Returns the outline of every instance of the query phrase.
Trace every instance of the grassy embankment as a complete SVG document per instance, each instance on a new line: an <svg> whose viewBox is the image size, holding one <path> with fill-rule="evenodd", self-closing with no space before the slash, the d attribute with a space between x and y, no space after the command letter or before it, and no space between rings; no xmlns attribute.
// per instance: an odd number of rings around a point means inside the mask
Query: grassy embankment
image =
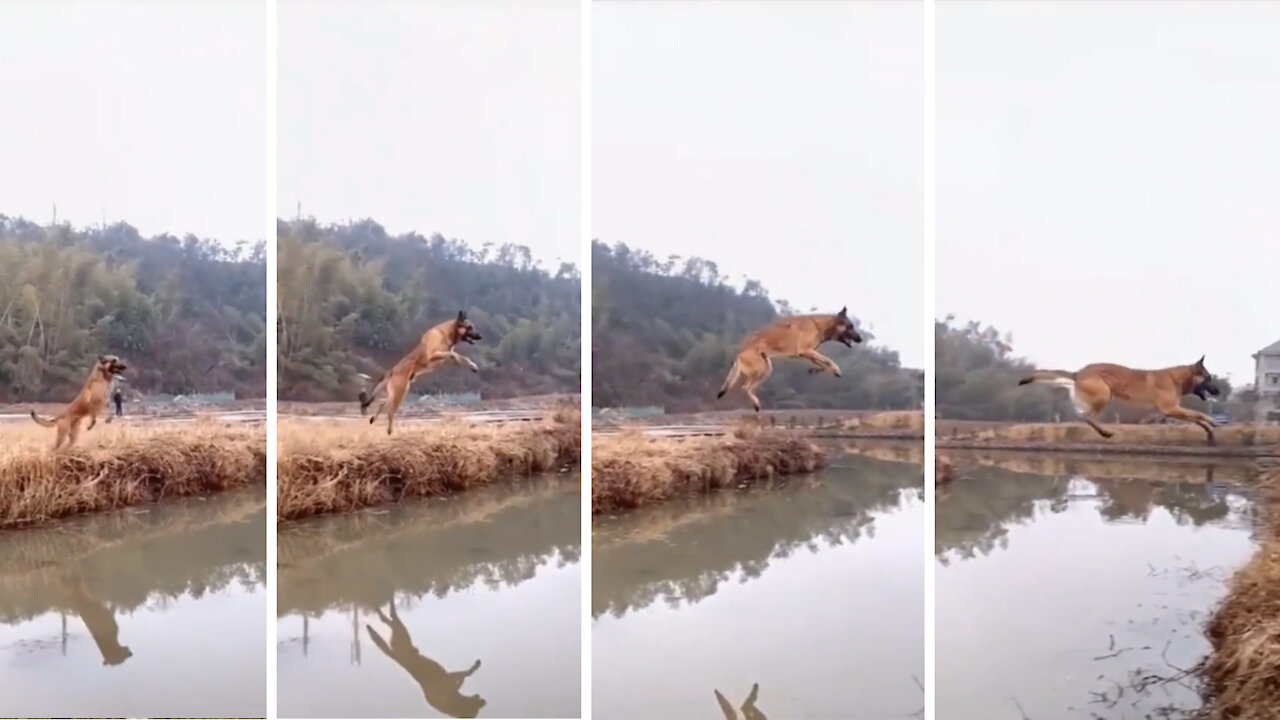
<svg viewBox="0 0 1280 720"><path fill-rule="evenodd" d="M1280 466L1273 466L1263 477L1261 485L1267 502L1268 524L1262 547L1252 560L1231 579L1227 596L1214 612L1207 627L1207 633L1214 650L1199 668L1205 681L1205 693L1211 715L1216 720L1272 720L1280 707Z"/></svg>
<svg viewBox="0 0 1280 720"><path fill-rule="evenodd" d="M947 448L986 448L1048 450L1084 449L1101 452L1166 454L1177 453L1257 455L1262 453L1264 448L1280 448L1280 425L1229 425L1215 429L1216 446L1208 446L1204 431L1190 424L1104 424L1105 428L1114 434L1112 438L1103 438L1084 423L1044 423L1010 424L940 420L936 423L937 446Z"/></svg>
<svg viewBox="0 0 1280 720"><path fill-rule="evenodd" d="M231 425L208 422L164 425L99 424L91 431L82 431L78 442L72 449L56 453L51 450L55 430L17 423L0 425L0 529L27 526L87 513L106 511L174 497L199 496L266 481L265 429L260 425Z"/></svg>
<svg viewBox="0 0 1280 720"><path fill-rule="evenodd" d="M794 433L740 428L728 435L687 437L656 436L630 431L614 434L593 436L591 494L593 514L614 512L656 504L684 494L709 492L726 487L735 487L790 474L813 472L825 465L825 455L818 446Z"/></svg>
<svg viewBox="0 0 1280 720"><path fill-rule="evenodd" d="M431 423L404 422L397 424L394 435L387 437L383 423L373 427L362 420L330 421L281 420L278 427L277 518L284 521L396 502L408 498L447 495L507 479L558 470L578 463L581 452L580 410L567 404L540 421L473 424L449 419Z"/></svg>

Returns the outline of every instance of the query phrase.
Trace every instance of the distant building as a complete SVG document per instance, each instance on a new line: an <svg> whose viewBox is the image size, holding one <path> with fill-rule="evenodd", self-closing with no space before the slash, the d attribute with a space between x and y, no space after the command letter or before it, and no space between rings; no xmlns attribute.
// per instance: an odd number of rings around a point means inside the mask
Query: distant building
<svg viewBox="0 0 1280 720"><path fill-rule="evenodd" d="M1274 343L1254 354L1256 369L1255 386L1259 396L1259 415L1263 417L1274 416L1280 412L1280 339Z"/></svg>

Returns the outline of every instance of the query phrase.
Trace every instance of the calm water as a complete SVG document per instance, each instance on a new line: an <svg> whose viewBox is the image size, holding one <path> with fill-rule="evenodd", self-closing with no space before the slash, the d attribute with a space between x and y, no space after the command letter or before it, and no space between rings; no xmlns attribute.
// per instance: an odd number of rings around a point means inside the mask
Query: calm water
<svg viewBox="0 0 1280 720"><path fill-rule="evenodd" d="M73 520L45 528L0 533L0 716L196 716L265 717L266 708L266 668L264 645L266 516L263 487L220 494L208 500L175 500L144 508Z"/></svg>
<svg viewBox="0 0 1280 720"><path fill-rule="evenodd" d="M923 679L923 539L922 466L840 456L827 471L813 477L792 479L785 487L722 493L668 504L593 523L593 702L595 718L828 718L880 720L911 717L924 707L923 692L916 682ZM763 716L737 710L751 699L753 685L759 685L752 707Z"/></svg>
<svg viewBox="0 0 1280 720"><path fill-rule="evenodd" d="M979 470L939 494L936 522L937 717L941 720L1020 720L1024 718L1188 718L1200 705L1194 679L1181 676L1178 668L1191 668L1211 649L1201 630L1232 572L1252 556L1258 515L1247 497L1229 486L1204 483L1204 468L1112 467L1094 462L1091 478L1067 471L1055 476L1013 472L995 467ZM1147 480L1164 475L1174 482Z"/></svg>
<svg viewBox="0 0 1280 720"><path fill-rule="evenodd" d="M393 508L308 521L279 532L278 702L281 717L579 717L581 688L580 480L576 473L567 477L470 492L448 499L403 504Z"/></svg>

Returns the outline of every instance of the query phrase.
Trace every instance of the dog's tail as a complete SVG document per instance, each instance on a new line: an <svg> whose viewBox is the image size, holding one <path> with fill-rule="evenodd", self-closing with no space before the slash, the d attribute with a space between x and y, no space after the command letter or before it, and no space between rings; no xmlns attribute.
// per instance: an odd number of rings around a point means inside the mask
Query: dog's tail
<svg viewBox="0 0 1280 720"><path fill-rule="evenodd" d="M741 373L740 364L736 358L729 370L724 382L721 387L717 395L717 399L721 398L732 388L739 378Z"/></svg>
<svg viewBox="0 0 1280 720"><path fill-rule="evenodd" d="M384 373L370 390L362 390L359 394L360 407L362 416L366 414L367 407L372 404L378 393L385 384L388 375Z"/></svg>
<svg viewBox="0 0 1280 720"><path fill-rule="evenodd" d="M1076 379L1076 373L1072 372L1057 370L1043 370L1034 372L1029 376L1025 377L1019 381L1019 385L1026 385L1034 383L1041 383L1055 385L1072 385Z"/></svg>
<svg viewBox="0 0 1280 720"><path fill-rule="evenodd" d="M40 425L46 427L55 427L57 418L50 420L39 417L33 409L30 413L31 418Z"/></svg>

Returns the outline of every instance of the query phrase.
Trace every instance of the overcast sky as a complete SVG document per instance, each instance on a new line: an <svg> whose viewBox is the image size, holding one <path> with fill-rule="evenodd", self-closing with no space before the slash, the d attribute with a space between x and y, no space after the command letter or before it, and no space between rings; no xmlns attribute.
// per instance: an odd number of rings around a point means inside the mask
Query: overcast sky
<svg viewBox="0 0 1280 720"><path fill-rule="evenodd" d="M218 3L78 3L59 1L0 4L0 213L48 223L56 202L59 218L81 227L125 220L146 235L191 233L224 242L264 239L266 212L266 3L229 0Z"/></svg>
<svg viewBox="0 0 1280 720"><path fill-rule="evenodd" d="M622 242L660 257L698 255L713 261L739 287L744 276L760 280L774 299L787 299L803 311L835 312L843 305L871 326L880 341L900 351L905 363L919 367L925 362L926 313L923 298L923 4L915 2L776 2L740 3L607 2L592 6L592 150L593 236L610 245Z"/></svg>
<svg viewBox="0 0 1280 720"><path fill-rule="evenodd" d="M1242 383L1252 380L1252 353L1280 338L1280 39L1280 4L1255 2L1013 3L937 3L937 313L977 319L1014 333L1013 349L1044 367L1072 369L1096 360L1153 368L1192 362L1205 353L1209 370Z"/></svg>
<svg viewBox="0 0 1280 720"><path fill-rule="evenodd" d="M476 244L522 243L554 271L557 258L581 265L581 19L577 0L516 0L469 3L281 2L278 7L279 158L278 214L292 219L300 201L303 213L326 223L371 218L395 234L411 231L442 234Z"/></svg>

